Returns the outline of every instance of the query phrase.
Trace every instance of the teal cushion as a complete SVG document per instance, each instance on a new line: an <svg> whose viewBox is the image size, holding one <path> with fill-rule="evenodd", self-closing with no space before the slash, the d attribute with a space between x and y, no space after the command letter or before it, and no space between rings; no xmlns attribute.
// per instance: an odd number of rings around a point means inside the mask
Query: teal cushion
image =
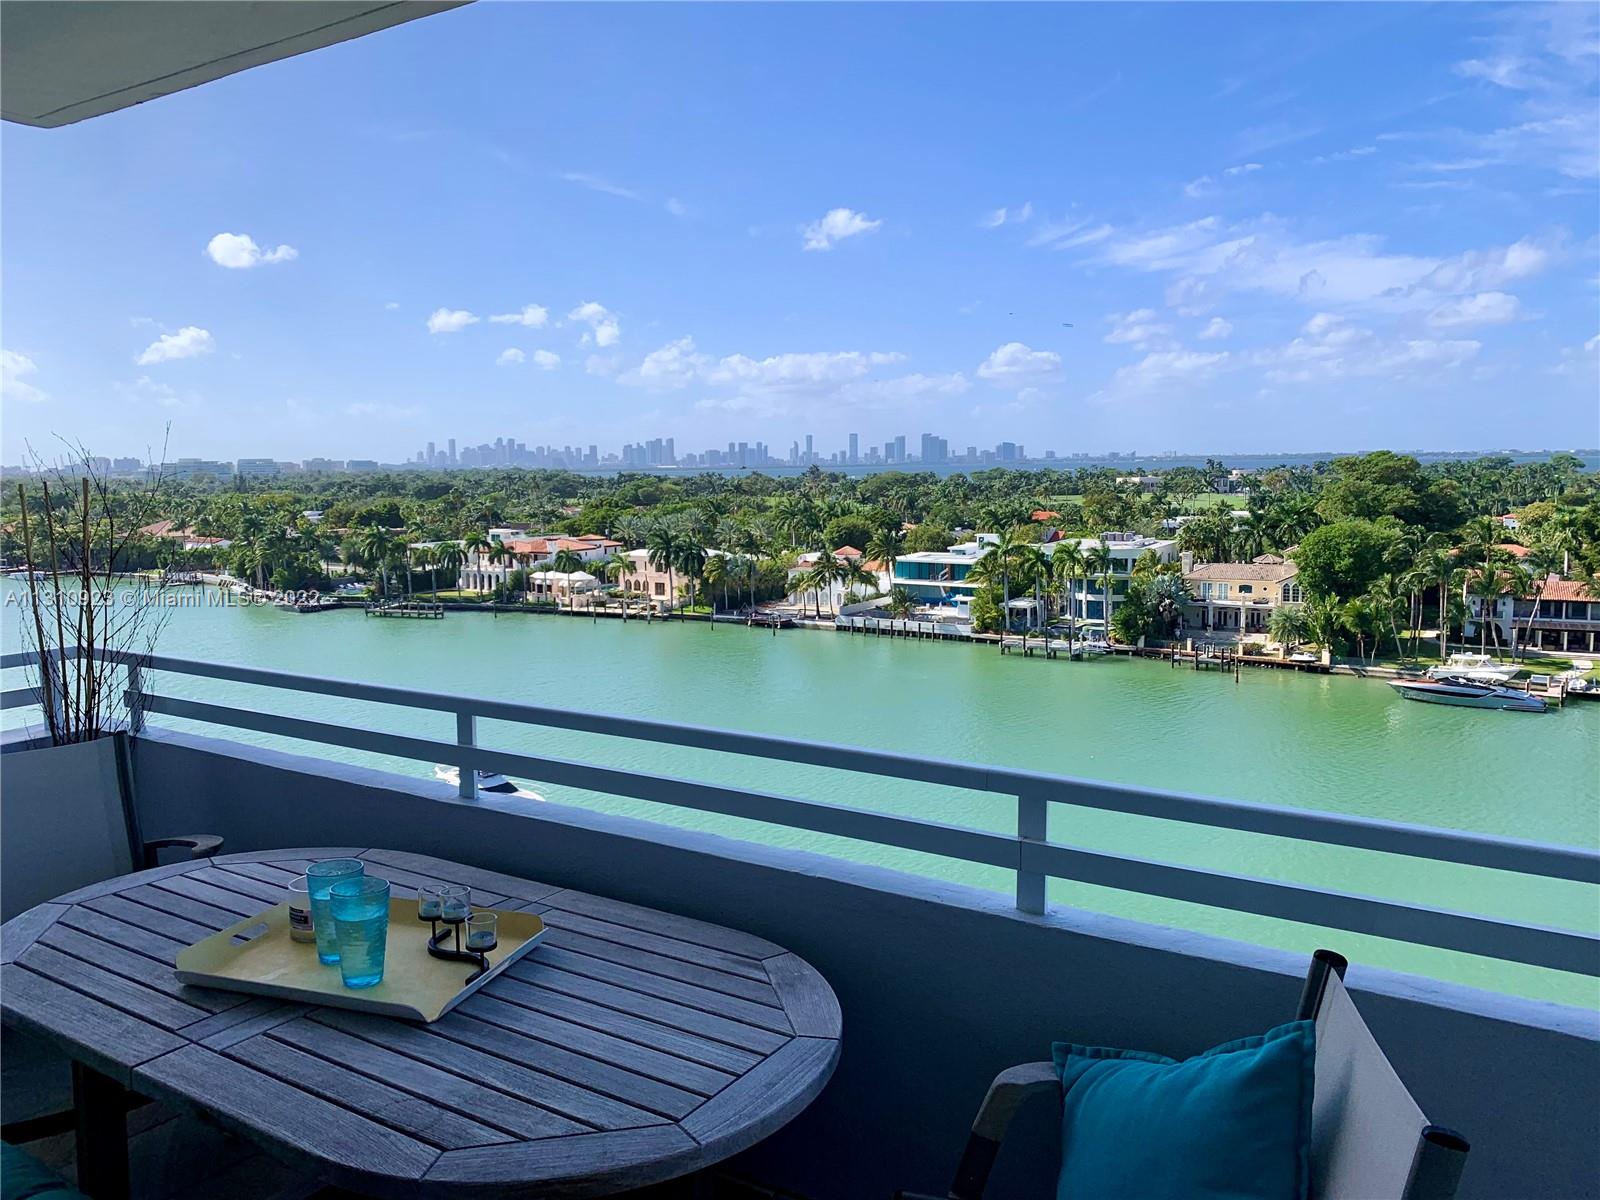
<svg viewBox="0 0 1600 1200"><path fill-rule="evenodd" d="M0 1143L0 1200L86 1200L83 1196L26 1151L7 1143Z"/></svg>
<svg viewBox="0 0 1600 1200"><path fill-rule="evenodd" d="M1064 1105L1061 1169L1056 1200L1304 1200L1308 1193L1310 1128L1315 1043L1314 1022L1299 1021L1226 1044L1181 1062L1152 1053L1061 1043L1053 1045L1053 1058L1062 1080Z"/></svg>

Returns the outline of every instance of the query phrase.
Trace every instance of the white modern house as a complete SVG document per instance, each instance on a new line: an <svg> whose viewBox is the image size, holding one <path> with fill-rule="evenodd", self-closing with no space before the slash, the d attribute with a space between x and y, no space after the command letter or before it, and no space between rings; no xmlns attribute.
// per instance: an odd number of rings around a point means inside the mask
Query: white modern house
<svg viewBox="0 0 1600 1200"><path fill-rule="evenodd" d="M1179 553L1176 540L1150 537L1131 532L1108 531L1095 538L1067 539L1044 547L1047 553L1052 553L1068 542L1075 542L1081 553L1087 557L1102 547L1109 552L1111 561L1109 611L1105 603L1105 590L1099 577L1080 578L1071 598L1075 615L1080 619L1109 621L1126 590L1135 565L1147 554L1153 554L1159 563L1178 561Z"/></svg>

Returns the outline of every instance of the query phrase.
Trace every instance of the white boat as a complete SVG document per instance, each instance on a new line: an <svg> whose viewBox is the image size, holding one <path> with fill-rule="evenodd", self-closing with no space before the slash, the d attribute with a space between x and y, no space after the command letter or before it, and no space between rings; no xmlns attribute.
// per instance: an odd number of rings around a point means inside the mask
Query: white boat
<svg viewBox="0 0 1600 1200"><path fill-rule="evenodd" d="M1545 700L1521 690L1490 682L1460 677L1445 676L1438 678L1389 680L1389 684L1407 699L1456 706L1531 712L1544 712L1547 708Z"/></svg>
<svg viewBox="0 0 1600 1200"><path fill-rule="evenodd" d="M476 772L478 792L494 794L498 796L513 796L543 802L544 797L535 792L521 787L500 773L480 770ZM439 764L434 767L435 778L454 787L459 785L459 769L452 765Z"/></svg>
<svg viewBox="0 0 1600 1200"><path fill-rule="evenodd" d="M1489 683L1506 683L1518 673L1518 667L1499 664L1490 655L1462 652L1451 654L1443 665L1430 668L1426 674L1429 679L1462 678Z"/></svg>

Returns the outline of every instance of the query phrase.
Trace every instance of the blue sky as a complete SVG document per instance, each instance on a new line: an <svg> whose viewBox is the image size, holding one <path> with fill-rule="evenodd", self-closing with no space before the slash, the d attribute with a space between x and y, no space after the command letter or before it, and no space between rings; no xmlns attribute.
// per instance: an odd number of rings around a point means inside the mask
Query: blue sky
<svg viewBox="0 0 1600 1200"><path fill-rule="evenodd" d="M672 434L681 450L815 434L821 448L935 431L959 448L1010 438L1038 450L1235 451L1596 445L1599 311L1597 21L1594 5L732 6L481 3L64 129L2 132L4 462L67 433L105 454L142 453L171 422L171 455L404 458L428 440L601 444Z"/></svg>

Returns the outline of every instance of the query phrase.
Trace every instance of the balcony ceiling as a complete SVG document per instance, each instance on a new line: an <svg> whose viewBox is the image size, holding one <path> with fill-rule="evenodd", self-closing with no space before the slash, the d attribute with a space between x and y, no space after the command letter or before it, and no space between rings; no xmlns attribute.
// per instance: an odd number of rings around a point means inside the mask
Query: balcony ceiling
<svg viewBox="0 0 1600 1200"><path fill-rule="evenodd" d="M46 128L70 124L193 87L243 70L314 50L461 5L469 0L413 0L383 3L368 0L272 0L265 2L189 3L182 0L78 0L5 0L0 5L0 114L5 120Z"/></svg>

